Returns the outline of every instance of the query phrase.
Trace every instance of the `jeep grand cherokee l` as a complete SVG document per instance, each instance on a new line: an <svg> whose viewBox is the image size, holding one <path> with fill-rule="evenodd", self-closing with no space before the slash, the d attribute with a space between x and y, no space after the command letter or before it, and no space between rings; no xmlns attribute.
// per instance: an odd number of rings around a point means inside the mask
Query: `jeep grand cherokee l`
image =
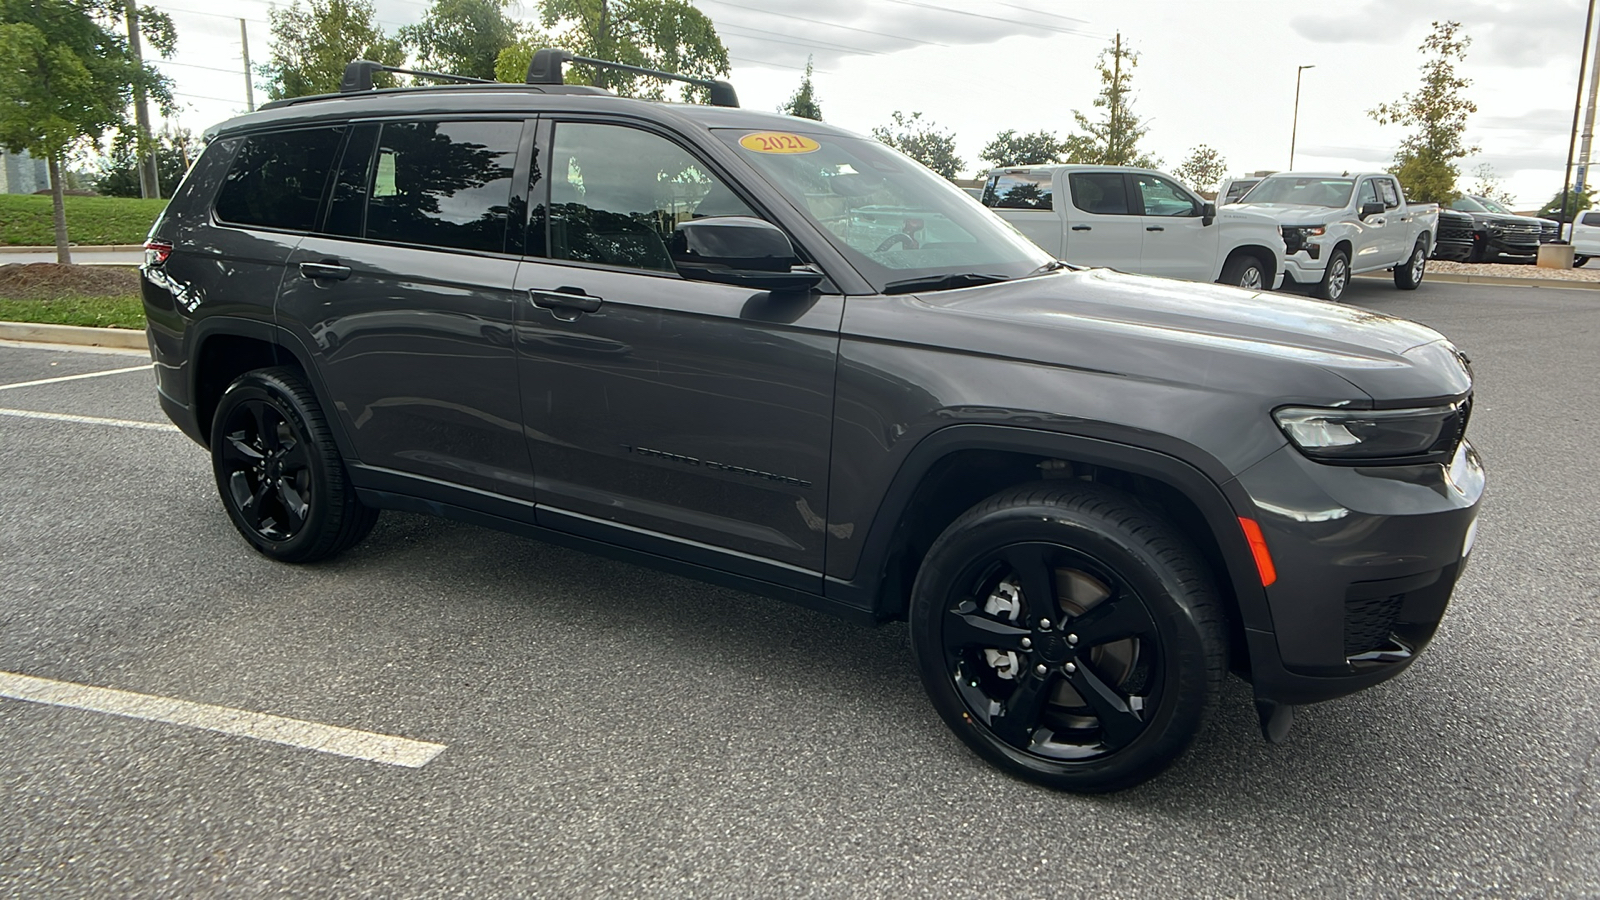
<svg viewBox="0 0 1600 900"><path fill-rule="evenodd" d="M1265 732L1281 740L1294 706L1348 694L1400 674L1431 639L1471 548L1485 473L1465 436L1473 384L1464 356L1432 329L1362 309L1060 264L942 178L880 143L822 123L739 109L727 84L707 85L717 106L646 102L561 83L562 53L540 51L527 82L370 90L370 64L354 64L346 93L277 102L221 125L150 236L142 281L161 404L175 424L210 451L223 508L253 548L285 563L325 559L361 541L381 509L432 513L556 542L872 622L909 618L913 658L938 713L977 754L1015 775L1078 792L1119 789L1156 775L1191 743L1230 669L1251 682Z"/></svg>

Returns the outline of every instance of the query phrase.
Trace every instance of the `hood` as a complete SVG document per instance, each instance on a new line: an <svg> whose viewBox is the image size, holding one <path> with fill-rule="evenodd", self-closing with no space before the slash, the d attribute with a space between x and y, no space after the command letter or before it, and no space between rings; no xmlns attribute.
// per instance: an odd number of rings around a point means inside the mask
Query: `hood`
<svg viewBox="0 0 1600 900"><path fill-rule="evenodd" d="M1356 307L1276 294L1091 269L1014 280L980 287L922 294L918 301L964 319L955 346L1048 363L1084 367L1130 377L1157 379L1300 402L1385 402L1461 395L1472 382L1454 347L1440 333L1417 323Z"/></svg>
<svg viewBox="0 0 1600 900"><path fill-rule="evenodd" d="M1255 210L1248 206L1236 203L1218 207L1217 220L1226 225L1256 226L1274 230L1280 221L1272 215Z"/></svg>
<svg viewBox="0 0 1600 900"><path fill-rule="evenodd" d="M1247 203L1231 204L1226 208L1230 211L1247 211L1266 218L1278 224L1287 225L1320 225L1343 217L1346 211L1344 208L1331 208L1326 206L1279 203Z"/></svg>

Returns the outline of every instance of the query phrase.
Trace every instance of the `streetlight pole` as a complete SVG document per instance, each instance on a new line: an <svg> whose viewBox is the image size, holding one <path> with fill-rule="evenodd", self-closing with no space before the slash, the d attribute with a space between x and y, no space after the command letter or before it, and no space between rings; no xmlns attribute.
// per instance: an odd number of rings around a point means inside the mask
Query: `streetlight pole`
<svg viewBox="0 0 1600 900"><path fill-rule="evenodd" d="M1294 116L1291 135L1291 151L1289 159L1289 171L1293 170L1298 121L1298 108L1299 104L1302 74L1305 69L1314 68L1314 65L1302 65L1297 68L1296 87L1294 109Z"/></svg>

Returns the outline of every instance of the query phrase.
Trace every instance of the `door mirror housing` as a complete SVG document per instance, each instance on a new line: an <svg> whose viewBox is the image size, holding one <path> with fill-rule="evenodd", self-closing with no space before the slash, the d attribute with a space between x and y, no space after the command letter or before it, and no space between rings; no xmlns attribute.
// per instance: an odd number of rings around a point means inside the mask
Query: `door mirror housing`
<svg viewBox="0 0 1600 900"><path fill-rule="evenodd" d="M1386 210L1385 205L1381 202L1368 202L1361 205L1359 213L1359 218L1365 219L1371 216L1383 214Z"/></svg>
<svg viewBox="0 0 1600 900"><path fill-rule="evenodd" d="M825 278L820 272L794 269L801 264L788 237L781 229L761 219L745 216L719 216L687 220L676 225L668 250L678 273L686 279L716 282L776 292L804 292L813 288Z"/></svg>
<svg viewBox="0 0 1600 900"><path fill-rule="evenodd" d="M1203 226L1210 226L1214 221L1217 215L1217 205L1213 202L1203 202L1201 208L1201 213L1203 221Z"/></svg>

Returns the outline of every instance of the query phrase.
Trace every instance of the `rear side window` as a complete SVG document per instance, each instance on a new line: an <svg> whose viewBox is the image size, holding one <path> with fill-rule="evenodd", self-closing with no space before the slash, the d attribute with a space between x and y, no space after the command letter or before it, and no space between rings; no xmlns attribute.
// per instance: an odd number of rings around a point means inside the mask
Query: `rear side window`
<svg viewBox="0 0 1600 900"><path fill-rule="evenodd" d="M1105 215L1125 215L1130 213L1124 176L1119 172L1079 172L1069 174L1069 185L1074 206L1086 212Z"/></svg>
<svg viewBox="0 0 1600 900"><path fill-rule="evenodd" d="M1600 226L1600 212L1589 212L1582 215L1581 224L1587 226Z"/></svg>
<svg viewBox="0 0 1600 900"><path fill-rule="evenodd" d="M342 128L316 128L255 135L246 138L235 158L217 198L214 211L219 219L228 223L291 231L310 231L314 226L324 188L342 137Z"/></svg>
<svg viewBox="0 0 1600 900"><path fill-rule="evenodd" d="M347 153L329 226L346 234L358 229L357 216L347 207L366 195L364 238L447 248L500 252L504 250L514 168L523 127L521 122L498 121L456 122L385 123L378 134L375 147L369 157ZM364 175L352 174L363 167Z"/></svg>
<svg viewBox="0 0 1600 900"><path fill-rule="evenodd" d="M986 185L982 199L984 205L992 208L1015 209L1049 210L1053 209L1051 175L1047 173L1002 173L990 177Z"/></svg>

